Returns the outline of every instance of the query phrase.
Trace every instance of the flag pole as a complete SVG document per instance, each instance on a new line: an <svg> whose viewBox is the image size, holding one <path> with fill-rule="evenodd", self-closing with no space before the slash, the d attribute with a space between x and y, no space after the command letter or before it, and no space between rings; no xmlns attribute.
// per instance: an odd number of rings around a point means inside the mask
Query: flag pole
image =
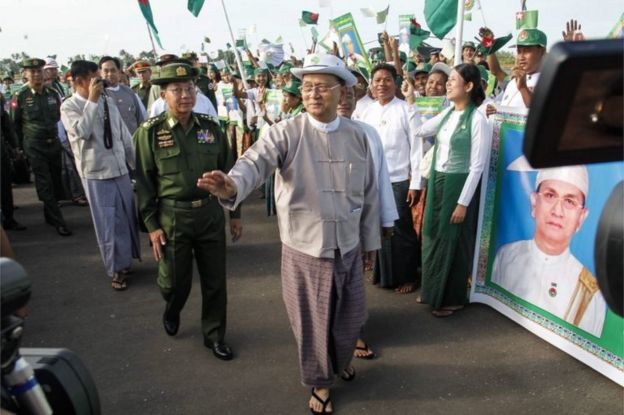
<svg viewBox="0 0 624 415"><path fill-rule="evenodd" d="M148 23L146 21L146 25L150 41L152 46L152 50L154 55L154 58L157 62L158 58L158 55L156 51L155 45L153 39L150 28Z"/></svg>
<svg viewBox="0 0 624 415"><path fill-rule="evenodd" d="M478 5L480 10L483 22L485 27L489 27L488 26L486 22L484 12L482 7L481 4L480 0L477 0Z"/></svg>
<svg viewBox="0 0 624 415"><path fill-rule="evenodd" d="M454 65L458 65L462 63L462 50L463 34L464 14L465 0L458 0L457 17L456 29L456 33L455 40L456 38L455 50L455 54Z"/></svg>
<svg viewBox="0 0 624 415"><path fill-rule="evenodd" d="M234 52L237 63L241 77L242 82L246 91L248 88L248 86L243 68L242 61L238 50L236 46L236 41L234 37L229 18L225 5L224 0L221 0L222 6L231 37L232 43L234 46Z"/></svg>

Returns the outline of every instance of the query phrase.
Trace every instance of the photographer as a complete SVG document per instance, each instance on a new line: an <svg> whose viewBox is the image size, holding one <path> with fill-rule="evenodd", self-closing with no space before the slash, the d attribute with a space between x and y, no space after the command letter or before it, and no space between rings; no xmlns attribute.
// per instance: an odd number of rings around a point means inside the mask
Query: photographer
<svg viewBox="0 0 624 415"><path fill-rule="evenodd" d="M131 136L113 100L104 93L104 81L97 76L98 66L92 62L79 60L72 63L71 72L76 93L66 100L61 107L61 118L66 130L75 157L78 173L81 177L90 208L102 257L108 276L112 278L112 289L123 291L126 287L125 277L129 272L133 258L139 258L139 247L134 197L128 166L133 169L135 162L135 154Z"/></svg>

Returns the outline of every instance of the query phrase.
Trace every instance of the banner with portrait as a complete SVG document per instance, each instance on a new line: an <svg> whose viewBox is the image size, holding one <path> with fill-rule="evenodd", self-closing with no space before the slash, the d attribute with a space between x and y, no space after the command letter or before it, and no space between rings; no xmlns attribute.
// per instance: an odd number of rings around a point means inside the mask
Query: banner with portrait
<svg viewBox="0 0 624 415"><path fill-rule="evenodd" d="M365 66L370 73L372 68L366 51L360 37L351 13L347 13L333 20L332 25L335 29L339 39L342 51L350 66Z"/></svg>
<svg viewBox="0 0 624 415"><path fill-rule="evenodd" d="M624 163L607 163L534 170L523 156L522 147L526 117L517 108L498 108L495 125L489 167L484 174L482 184L481 205L470 301L489 305L540 337L616 382L624 387L624 320L608 309L595 278L594 244L601 212L614 189L624 178Z"/></svg>

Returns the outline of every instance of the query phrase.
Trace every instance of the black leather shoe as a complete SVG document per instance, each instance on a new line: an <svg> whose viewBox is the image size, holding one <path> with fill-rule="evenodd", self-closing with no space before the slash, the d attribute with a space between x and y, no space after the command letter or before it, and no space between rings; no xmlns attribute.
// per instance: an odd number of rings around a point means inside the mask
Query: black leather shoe
<svg viewBox="0 0 624 415"><path fill-rule="evenodd" d="M233 353L231 349L225 342L219 341L210 343L210 342L205 341L205 345L213 351L214 356L219 359L227 361L233 359Z"/></svg>
<svg viewBox="0 0 624 415"><path fill-rule="evenodd" d="M163 325L166 333L170 336L175 336L177 333L179 329L180 321L180 316L178 315L173 317L169 316L168 315L166 311L163 315Z"/></svg>
<svg viewBox="0 0 624 415"><path fill-rule="evenodd" d="M56 226L56 230L59 235L64 236L71 236L72 234L72 233L67 227L60 225L58 226Z"/></svg>

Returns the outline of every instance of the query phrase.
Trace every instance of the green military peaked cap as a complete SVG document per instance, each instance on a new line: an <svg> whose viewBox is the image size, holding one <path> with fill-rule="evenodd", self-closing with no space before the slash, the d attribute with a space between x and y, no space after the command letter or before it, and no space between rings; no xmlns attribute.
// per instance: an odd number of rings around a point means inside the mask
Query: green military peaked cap
<svg viewBox="0 0 624 415"><path fill-rule="evenodd" d="M466 48L470 48L474 50L476 50L476 46L474 42L470 41L467 41L463 43L462 49Z"/></svg>
<svg viewBox="0 0 624 415"><path fill-rule="evenodd" d="M268 75L269 71L267 68L256 68L253 72L254 76L255 75L265 74Z"/></svg>
<svg viewBox="0 0 624 415"><path fill-rule="evenodd" d="M20 65L23 69L34 69L41 68L46 64L45 60L37 58L30 58L22 61Z"/></svg>
<svg viewBox="0 0 624 415"><path fill-rule="evenodd" d="M293 77L293 79L282 88L282 91L301 97L301 90L300 92L301 83L298 79Z"/></svg>
<svg viewBox="0 0 624 415"><path fill-rule="evenodd" d="M547 47L547 38L546 34L538 29L522 29L518 34L517 38L517 42L516 46L538 46Z"/></svg>
<svg viewBox="0 0 624 415"><path fill-rule="evenodd" d="M216 65L214 64L209 64L208 69L209 71L214 72L219 72L219 71Z"/></svg>
<svg viewBox="0 0 624 415"><path fill-rule="evenodd" d="M185 63L172 63L161 67L159 75L151 80L152 84L160 85L169 83L186 81L195 79L198 75L198 70L195 68Z"/></svg>

